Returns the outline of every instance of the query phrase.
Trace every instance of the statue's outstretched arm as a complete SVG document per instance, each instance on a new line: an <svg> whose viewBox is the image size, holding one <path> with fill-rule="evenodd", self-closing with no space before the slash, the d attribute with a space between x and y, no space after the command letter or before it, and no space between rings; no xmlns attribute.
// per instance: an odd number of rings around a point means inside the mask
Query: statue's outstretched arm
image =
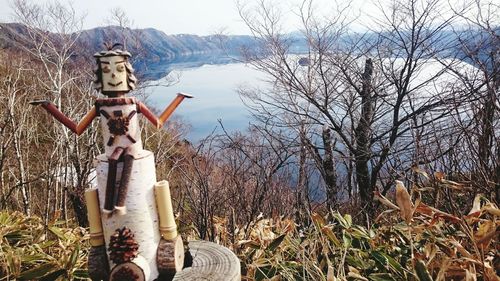
<svg viewBox="0 0 500 281"><path fill-rule="evenodd" d="M161 114L158 118L146 105L141 102L138 102L138 111L144 115L150 122L158 128L161 128L165 122L171 115L177 107L183 100L185 98L192 98L193 96L183 93L178 93L177 96L170 104Z"/></svg>
<svg viewBox="0 0 500 281"><path fill-rule="evenodd" d="M95 106L87 113L81 121L77 124L69 118L57 108L54 104L49 101L45 100L41 100L37 101L33 101L29 104L36 105L40 105L57 120L77 135L81 135L90 124L97 115Z"/></svg>

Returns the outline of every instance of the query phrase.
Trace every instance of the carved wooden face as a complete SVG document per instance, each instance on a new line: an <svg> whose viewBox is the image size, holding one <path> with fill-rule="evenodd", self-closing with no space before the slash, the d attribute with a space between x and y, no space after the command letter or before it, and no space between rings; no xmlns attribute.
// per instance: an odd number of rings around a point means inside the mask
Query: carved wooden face
<svg viewBox="0 0 500 281"><path fill-rule="evenodd" d="M109 56L105 57L101 57L99 61L102 72L101 71L102 79L102 92L127 92L130 90L128 85L127 78L127 73L125 65L126 61L126 57L122 56Z"/></svg>

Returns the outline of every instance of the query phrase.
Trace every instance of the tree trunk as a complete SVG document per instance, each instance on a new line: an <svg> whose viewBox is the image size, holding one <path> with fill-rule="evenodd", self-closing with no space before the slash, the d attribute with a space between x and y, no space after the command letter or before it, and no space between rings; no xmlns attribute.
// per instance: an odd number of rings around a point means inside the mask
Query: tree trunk
<svg viewBox="0 0 500 281"><path fill-rule="evenodd" d="M83 189L78 188L74 191L69 193L69 198L72 204L73 210L75 214L78 224L81 227L88 227L87 214L85 203L83 196L83 194L79 191Z"/></svg>
<svg viewBox="0 0 500 281"><path fill-rule="evenodd" d="M497 152L496 159L495 164L496 162L496 167L495 171L496 177L496 182L495 186L496 194L496 201L497 203L500 202L500 143L497 142L497 146L496 148Z"/></svg>
<svg viewBox="0 0 500 281"><path fill-rule="evenodd" d="M365 63L365 67L363 75L363 85L361 93L360 92L362 105L360 119L355 130L356 144L355 156L356 170L356 177L362 205L367 207L368 211L372 212L372 202L374 187L370 179L371 178L369 166L369 162L371 157L371 125L373 117L373 100L371 94L371 81L373 70L372 59L367 59Z"/></svg>
<svg viewBox="0 0 500 281"><path fill-rule="evenodd" d="M322 136L325 153L322 161L324 173L324 178L326 186L327 204L328 209L334 210L336 208L338 187L337 186L337 177L333 155L333 147L332 142L331 131L329 127L325 126L323 129Z"/></svg>
<svg viewBox="0 0 500 281"><path fill-rule="evenodd" d="M307 197L308 199L307 192L308 192L306 162L307 152L306 145L305 141L301 135L300 151L299 154L299 170L298 181L296 189L296 222L302 222L307 223L308 218L307 209Z"/></svg>
<svg viewBox="0 0 500 281"><path fill-rule="evenodd" d="M480 119L481 133L478 140L479 157L479 161L484 173L489 173L490 161L492 158L492 151L494 134L493 128L495 113L496 104L495 103L496 99L495 90L490 88L489 88L482 108L480 111Z"/></svg>
<svg viewBox="0 0 500 281"><path fill-rule="evenodd" d="M23 208L24 214L31 217L31 211L29 193L26 173L24 163L22 152L22 143L21 145L23 131L19 124L16 124L15 121L17 119L14 115L13 104L10 110L12 127L14 131L13 134L14 134L13 141L14 148L16 160L18 164L18 169L19 173L18 178L21 189Z"/></svg>
<svg viewBox="0 0 500 281"><path fill-rule="evenodd" d="M125 226L133 232L135 239L139 245L140 255L146 260L148 265L143 268L149 270L151 278L145 281L155 280L158 275L156 260L156 253L160 238L160 234L157 209L155 203L154 186L156 182L156 177L154 161L154 157L152 153L148 151L144 151L133 163L127 194L125 201L126 211L126 215L122 215L115 213L110 216L101 214L101 219L106 248L109 248L111 236L116 230ZM105 198L109 164L107 156L103 154L98 156L96 169L97 177L97 186L99 199L100 209L104 209ZM118 163L117 178L121 178L122 168L122 163ZM108 255L110 265L114 266L113 262ZM118 188L119 184L115 186Z"/></svg>

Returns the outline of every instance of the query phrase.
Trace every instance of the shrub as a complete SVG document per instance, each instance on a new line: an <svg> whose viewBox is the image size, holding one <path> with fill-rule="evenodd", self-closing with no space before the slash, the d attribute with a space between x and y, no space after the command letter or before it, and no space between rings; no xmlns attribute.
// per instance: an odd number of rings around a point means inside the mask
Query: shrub
<svg viewBox="0 0 500 281"><path fill-rule="evenodd" d="M63 227L64 222L50 222L46 227L39 217L27 217L17 212L10 213L3 210L0 214L0 280L76 280L88 278L86 267L87 250L89 246L87 231L83 228L73 228Z"/></svg>

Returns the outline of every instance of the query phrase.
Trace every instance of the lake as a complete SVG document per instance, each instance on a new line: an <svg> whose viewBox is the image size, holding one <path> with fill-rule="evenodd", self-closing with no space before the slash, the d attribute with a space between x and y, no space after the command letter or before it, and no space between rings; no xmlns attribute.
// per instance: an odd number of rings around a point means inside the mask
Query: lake
<svg viewBox="0 0 500 281"><path fill-rule="evenodd" d="M250 113L241 100L237 92L238 87L247 86L264 88L268 87L264 81L266 75L243 63L230 63L214 60L210 61L186 61L165 65L158 65L153 69L161 69L157 76L161 78L161 73L170 73L170 77L179 75L177 83L169 87L155 86L150 87L149 104L161 111L170 103L178 92L183 92L193 95L194 99L185 100L174 113L174 118L180 118L192 126L187 138L192 142L196 142L210 134L216 128L220 129L218 119L222 120L225 128L230 131L246 129L250 120ZM429 60L416 72L411 84L416 85L422 83L443 69L442 64L434 60ZM420 97L436 95L440 88L445 89L449 88L449 80L453 81L453 74L449 73L443 75L433 83L420 88L418 92ZM465 71L472 71L474 67L466 63L460 63L461 68ZM161 83L163 79L159 79L151 83ZM402 63L402 61L396 59L396 63Z"/></svg>
<svg viewBox="0 0 500 281"><path fill-rule="evenodd" d="M148 102L154 107L161 111L174 99L176 93L181 92L193 95L195 99L185 99L175 112L173 117L181 119L190 124L191 129L187 137L190 141L196 142L210 134L216 128L220 129L218 119L222 120L225 128L231 131L238 130L244 130L247 126L250 119L249 112L241 100L237 92L238 87L249 85L254 86L259 85L264 86L263 74L243 63L230 63L226 64L207 64L194 67L190 67L183 64L178 66L170 66L172 70L168 76L178 76L177 83L169 87L161 86L152 86L148 88L150 93ZM150 83L161 83L165 80L161 79Z"/></svg>

